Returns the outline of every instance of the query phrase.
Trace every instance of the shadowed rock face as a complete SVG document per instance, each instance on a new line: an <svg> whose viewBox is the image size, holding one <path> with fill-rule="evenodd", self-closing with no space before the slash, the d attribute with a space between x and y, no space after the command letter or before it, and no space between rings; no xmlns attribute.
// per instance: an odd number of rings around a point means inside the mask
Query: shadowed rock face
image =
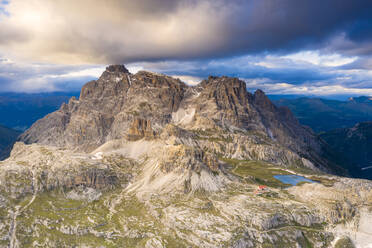
<svg viewBox="0 0 372 248"><path fill-rule="evenodd" d="M107 71L112 73L117 72L125 73L129 73L129 72L125 66L123 65L111 65L107 67L106 70Z"/></svg>
<svg viewBox="0 0 372 248"><path fill-rule="evenodd" d="M261 90L257 90L253 95L247 91L245 83L237 78L221 77L210 77L194 87L187 86L178 79L150 72L141 71L133 75L122 65L110 65L98 80L89 82L82 87L81 94L79 99L72 98L57 111L48 115L34 124L31 128L21 135L19 140L28 143L37 143L68 148L73 150L90 152L110 140L124 138L132 141L144 138L154 138L156 133L160 134L167 125L177 121L184 129L201 130L221 129L226 131L239 130L243 132L254 132L259 133L275 143L314 162L318 165L325 165L327 162L321 158L322 145L311 131L301 126L288 109L275 107Z"/></svg>
<svg viewBox="0 0 372 248"><path fill-rule="evenodd" d="M89 187L93 188L98 189L112 188L118 184L118 180L116 175L114 173L110 173L110 171L106 169L89 168L77 175L74 175L70 177L65 177L59 182L55 182L55 184L51 184L47 185L46 189L51 190L62 186L66 189L71 189L80 186ZM50 178L53 179L54 177L50 175Z"/></svg>

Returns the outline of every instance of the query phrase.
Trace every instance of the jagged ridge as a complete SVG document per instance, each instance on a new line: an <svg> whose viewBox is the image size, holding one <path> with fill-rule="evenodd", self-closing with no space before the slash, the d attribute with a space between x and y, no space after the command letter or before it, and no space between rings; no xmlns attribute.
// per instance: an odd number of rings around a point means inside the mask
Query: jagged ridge
<svg viewBox="0 0 372 248"><path fill-rule="evenodd" d="M108 141L122 138L132 140L144 138L157 138L168 124L174 124L186 130L194 132L198 130L212 130L224 132L232 135L238 131L242 134L238 137L234 136L234 142L240 143L245 142L248 136L255 137L256 143L261 145L255 152L265 154L255 156L252 151L244 154L236 147L223 156L232 157L237 156L247 159L257 159L286 164L298 164L329 171L333 169L326 160L322 158L322 144L310 130L300 125L288 108L275 106L260 89L253 94L247 92L245 83L237 78L221 77L210 77L194 87L188 86L178 79L163 75L149 72L141 71L133 75L122 65L110 65L98 80L92 81L83 86L79 99L71 98L68 104L63 104L59 110L38 121L20 137L20 141L68 148L73 150L91 152ZM198 143L197 148L204 146Z"/></svg>

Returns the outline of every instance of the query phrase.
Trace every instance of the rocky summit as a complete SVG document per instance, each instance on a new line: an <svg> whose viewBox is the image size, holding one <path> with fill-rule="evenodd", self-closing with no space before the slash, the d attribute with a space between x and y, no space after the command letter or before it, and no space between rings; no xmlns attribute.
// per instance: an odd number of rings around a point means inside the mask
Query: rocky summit
<svg viewBox="0 0 372 248"><path fill-rule="evenodd" d="M211 76L195 86L188 86L180 80L165 75L143 71L132 74L122 65L112 65L107 67L100 78L83 85L79 99L72 98L58 110L39 120L20 136L9 157L0 163L0 247L271 247L345 247L370 247L372 232L368 223L372 223L372 181L344 178L347 173L330 160L328 146L308 128L300 125L288 108L275 106L260 89L253 94L247 92L245 83L237 78ZM297 184L280 179L276 176L303 181Z"/></svg>
<svg viewBox="0 0 372 248"><path fill-rule="evenodd" d="M185 144L184 136L197 135L209 139L192 138L194 143L191 147L204 150L208 148L211 153L218 154L225 157L243 159L258 159L278 164L312 168L330 172L338 168L322 158L322 144L310 130L300 125L288 109L284 107L277 108L260 89L253 94L247 92L245 83L237 78L221 77L210 77L194 87L189 87L179 80L163 75L142 71L134 75L130 74L123 65L110 65L98 80L87 83L82 89L79 100L72 98L68 104L64 104L59 110L38 121L20 137L20 141L27 144L36 143L67 148L75 151L86 152L91 152L107 142L120 139L133 140L142 138L151 139L159 138L174 126L183 130L183 134L178 136L180 144ZM225 142L229 149L222 149L214 144L213 138L222 138L233 142Z"/></svg>

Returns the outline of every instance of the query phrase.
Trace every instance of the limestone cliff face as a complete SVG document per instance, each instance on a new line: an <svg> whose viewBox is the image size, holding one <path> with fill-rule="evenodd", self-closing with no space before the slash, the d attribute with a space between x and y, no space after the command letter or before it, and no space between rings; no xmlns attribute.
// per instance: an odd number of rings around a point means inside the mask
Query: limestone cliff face
<svg viewBox="0 0 372 248"><path fill-rule="evenodd" d="M253 104L252 94L247 92L245 83L237 78L219 77L209 77L208 80L201 82L200 87L201 91L199 96L196 99L194 105L200 109L200 114L207 118L220 120L222 124L233 125L240 128L247 129L264 130L264 127L261 122L259 114Z"/></svg>
<svg viewBox="0 0 372 248"><path fill-rule="evenodd" d="M316 167L327 170L327 161L321 157L322 145L310 130L301 126L288 109L275 107L262 91L258 90L253 94L247 92L245 83L237 78L221 77L210 77L194 87L187 86L178 79L150 72L141 71L133 75L122 65L113 65L108 67L98 80L92 81L83 86L79 99L72 98L68 104L64 104L59 110L38 121L20 137L20 141L67 148L72 150L90 152L107 142L116 139L125 139L133 141L144 138L149 139L162 137L155 135L161 133L167 125L174 124L189 133L201 130L215 130L217 135L224 135L225 139L229 140L225 133L235 134L239 132L240 136L234 138L235 146L229 148L230 154L224 154L229 157L236 156L247 159L256 157L261 159L263 157L269 161L275 160L283 152L267 152L267 145L263 156L254 156L264 150L256 146L252 151L252 146L242 148L243 142L248 136L253 137L261 143L269 144L272 151L286 149L288 153L296 154L300 157L290 160L292 164L300 161L302 157L313 162ZM202 143L196 142L197 148L210 149L217 153L216 142ZM288 159L279 158L283 161L288 161Z"/></svg>
<svg viewBox="0 0 372 248"><path fill-rule="evenodd" d="M129 128L128 135L128 140L134 141L137 140L144 138L150 139L155 137L155 133L152 128L151 125L151 121L148 120L135 118L132 123L131 127Z"/></svg>
<svg viewBox="0 0 372 248"><path fill-rule="evenodd" d="M153 127L160 127L170 122L172 112L178 109L180 101L182 99L185 86L181 81L169 77L146 72L140 72L134 75L130 74L124 66L109 66L98 80L89 82L83 86L79 100L72 98L68 104L64 105L57 111L50 114L37 122L21 136L20 141L27 143L37 143L51 145L84 151L92 151L109 140L118 138L127 137L132 122L136 119L144 119L150 121Z"/></svg>
<svg viewBox="0 0 372 248"><path fill-rule="evenodd" d="M28 146L22 143L16 143L12 151L11 156L12 160L8 160L3 164L1 164L0 177L0 192L4 192L14 198L18 198L32 193L55 190L69 190L80 186L93 188L99 190L112 189L119 184L118 175L109 167L102 164L97 164L95 160L87 159L90 156L83 155L74 158L70 157L70 153L65 150L61 150L55 147L46 147L35 144Z"/></svg>

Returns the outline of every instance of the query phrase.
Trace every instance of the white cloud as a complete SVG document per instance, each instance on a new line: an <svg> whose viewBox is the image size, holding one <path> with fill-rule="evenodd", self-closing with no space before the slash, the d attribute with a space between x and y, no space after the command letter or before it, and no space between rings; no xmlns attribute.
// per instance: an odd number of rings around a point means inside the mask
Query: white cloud
<svg viewBox="0 0 372 248"><path fill-rule="evenodd" d="M263 90L268 94L286 94L293 95L291 94L300 95L314 95L321 96L344 95L361 95L372 96L372 88L353 88L340 85L331 85L325 82L317 82L312 85L306 85L308 84L300 85L295 85L283 82L274 82L269 79L262 78L264 79L242 79L247 83L247 88L252 89L259 88Z"/></svg>
<svg viewBox="0 0 372 248"><path fill-rule="evenodd" d="M60 91L75 91L79 90L83 83L87 82L89 80L98 78L105 69L103 66L92 66L88 65L80 66L69 66L33 63L29 63L25 62L17 63L10 59L0 57L0 91L25 92L37 92Z"/></svg>
<svg viewBox="0 0 372 248"><path fill-rule="evenodd" d="M99 1L85 0L68 0L60 1L38 0L13 0L6 6L9 16L1 19L0 26L2 33L0 40L0 51L7 52L8 56L37 61L71 64L92 63L112 63L136 61L174 57L181 57L196 56L209 53L224 44L223 23L229 13L228 8L213 16L221 7L220 0L211 1L207 0L202 1L144 0L139 1L125 0L120 1L114 0Z"/></svg>
<svg viewBox="0 0 372 248"><path fill-rule="evenodd" d="M51 78L63 78L88 77L92 77L97 78L102 74L105 69L105 67L101 66L99 67L97 67L80 70L76 71L72 71L64 74L50 75L46 75L46 77Z"/></svg>
<svg viewBox="0 0 372 248"><path fill-rule="evenodd" d="M132 65L134 64L130 64L127 66L126 67L130 73L134 74L138 72L139 71L144 70L144 67L139 65L134 65L136 64Z"/></svg>
<svg viewBox="0 0 372 248"><path fill-rule="evenodd" d="M334 67L349 64L357 60L357 56L349 57L343 56L339 54L335 53L327 54L320 54L319 51L301 51L296 53L287 55L286 56L282 56L282 58L289 59L297 63L309 63L320 66Z"/></svg>
<svg viewBox="0 0 372 248"><path fill-rule="evenodd" d="M182 81L189 85L194 86L200 83L203 79L199 77L184 75L170 75L175 78L179 78Z"/></svg>

